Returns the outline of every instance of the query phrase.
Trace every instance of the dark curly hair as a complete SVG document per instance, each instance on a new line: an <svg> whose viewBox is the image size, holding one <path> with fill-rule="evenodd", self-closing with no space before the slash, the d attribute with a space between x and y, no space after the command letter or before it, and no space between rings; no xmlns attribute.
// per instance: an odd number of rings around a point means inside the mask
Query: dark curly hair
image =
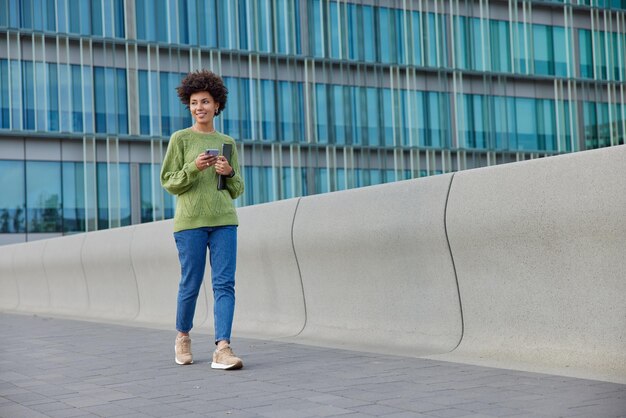
<svg viewBox="0 0 626 418"><path fill-rule="evenodd" d="M220 114L226 107L227 97L228 91L221 77L211 71L205 70L199 70L197 71L188 73L182 80L180 85L176 88L178 96L183 104L189 109L190 97L193 93L203 92L208 92L219 105L216 116Z"/></svg>

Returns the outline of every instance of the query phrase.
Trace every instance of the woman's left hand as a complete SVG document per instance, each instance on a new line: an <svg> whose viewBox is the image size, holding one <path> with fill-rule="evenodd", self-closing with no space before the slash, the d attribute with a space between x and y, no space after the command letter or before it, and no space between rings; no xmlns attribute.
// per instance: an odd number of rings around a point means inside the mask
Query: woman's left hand
<svg viewBox="0 0 626 418"><path fill-rule="evenodd" d="M217 174L228 176L232 173L233 169L228 162L224 156L219 156L217 161L215 164L215 170Z"/></svg>

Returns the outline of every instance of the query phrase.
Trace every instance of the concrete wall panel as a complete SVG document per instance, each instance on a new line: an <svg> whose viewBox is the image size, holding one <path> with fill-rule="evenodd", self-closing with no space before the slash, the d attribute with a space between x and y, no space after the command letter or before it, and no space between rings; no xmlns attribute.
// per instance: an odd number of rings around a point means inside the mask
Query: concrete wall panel
<svg viewBox="0 0 626 418"><path fill-rule="evenodd" d="M504 367L515 363L600 371L626 379L626 223L623 218L626 211L626 145L545 159L457 173L453 180L447 213L447 226L458 277L465 323L465 334L461 345L455 353L456 358L504 361Z"/></svg>
<svg viewBox="0 0 626 418"><path fill-rule="evenodd" d="M19 305L17 309L21 311L32 312L47 312L50 308L50 298L49 287L43 263L43 255L47 240L40 240L16 245L13 258L13 272L16 278L19 295Z"/></svg>
<svg viewBox="0 0 626 418"><path fill-rule="evenodd" d="M137 282L140 305L140 312L136 319L140 322L153 323L170 326L174 330L176 315L176 301L181 271L175 243L173 236L173 220L167 220L147 224L137 225L133 235L131 250L132 261ZM207 302L203 289L197 302L194 323L196 327L204 322L207 317Z"/></svg>
<svg viewBox="0 0 626 418"><path fill-rule="evenodd" d="M269 204L246 207L239 209L238 214L240 222L238 234L238 261L236 279L236 295L237 301L234 330L249 335L261 335L274 337L291 336L297 334L303 328L305 321L305 312L302 287L291 239L291 229L299 199L290 199Z"/></svg>
<svg viewBox="0 0 626 418"><path fill-rule="evenodd" d="M0 309L15 310L19 304L19 295L17 283L17 277L14 272L13 267L13 260L14 254L17 248L17 245L6 245L0 248Z"/></svg>
<svg viewBox="0 0 626 418"><path fill-rule="evenodd" d="M130 250L133 232L135 227L124 227L90 233L86 235L82 251L82 259L90 301L89 316L106 319L125 320L133 319L139 314L139 300L137 287L130 254Z"/></svg>
<svg viewBox="0 0 626 418"><path fill-rule="evenodd" d="M89 308L89 295L82 266L81 251L86 234L78 234L61 238L48 240L43 255L43 262L48 281L50 292L50 310L54 313L72 315L85 315Z"/></svg>
<svg viewBox="0 0 626 418"><path fill-rule="evenodd" d="M451 175L444 175L425 179L401 182L302 198L294 223L294 243L300 267L306 299L307 321L305 329L299 339L308 342L415 355L447 352L456 346L461 336L461 322L457 287L444 229L444 211Z"/></svg>

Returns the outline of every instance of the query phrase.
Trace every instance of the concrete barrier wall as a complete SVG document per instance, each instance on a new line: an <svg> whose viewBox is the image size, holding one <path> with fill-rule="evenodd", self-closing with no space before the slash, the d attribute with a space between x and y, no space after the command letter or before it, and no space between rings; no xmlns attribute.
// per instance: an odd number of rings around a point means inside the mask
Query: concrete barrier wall
<svg viewBox="0 0 626 418"><path fill-rule="evenodd" d="M19 292L17 284L18 277L16 275L13 269L13 257L18 245L10 245L0 246L0 310L14 310L18 308L20 301Z"/></svg>
<svg viewBox="0 0 626 418"><path fill-rule="evenodd" d="M32 312L50 312L50 294L48 282L43 263L43 254L49 240L43 240L26 243L16 244L12 259L12 269L15 276L19 295L19 302L18 309L23 311Z"/></svg>
<svg viewBox="0 0 626 418"><path fill-rule="evenodd" d="M50 312L63 315L88 315L90 304L89 294L81 259L82 248L87 234L78 234L60 238L47 240L42 257L50 293Z"/></svg>
<svg viewBox="0 0 626 418"><path fill-rule="evenodd" d="M462 343L454 353L454 359L479 359L524 367L529 364L571 369L584 368L626 379L626 175L626 146L621 146L545 159L457 173L454 178L447 209L447 230L457 272L462 302L465 330Z"/></svg>
<svg viewBox="0 0 626 418"><path fill-rule="evenodd" d="M444 211L451 175L443 175L426 179L406 181L308 197L301 200L294 224L294 242L303 281L307 312L306 327L298 339L310 343L322 343L336 346L417 355L448 352L460 341L462 328L456 281L445 234Z"/></svg>
<svg viewBox="0 0 626 418"><path fill-rule="evenodd" d="M234 325L234 330L250 336L266 336L281 337L297 335L303 328L306 320L303 291L295 254L293 249L291 233L295 215L300 199L290 199L283 201L241 208L238 212L240 224L238 234L238 258L236 280L236 291L237 304Z"/></svg>
<svg viewBox="0 0 626 418"><path fill-rule="evenodd" d="M626 247L626 177L622 175L626 162L626 147L622 146L550 158L241 208L240 217L235 334L268 338L289 337L292 341L412 355L578 375L572 370L587 370L593 376L626 383L626 262L623 254ZM172 220L0 247L0 310L70 315L79 318L130 321L174 328L177 288L180 272L172 231ZM197 308L195 326L212 332L213 323L210 273L207 268L205 286Z"/></svg>

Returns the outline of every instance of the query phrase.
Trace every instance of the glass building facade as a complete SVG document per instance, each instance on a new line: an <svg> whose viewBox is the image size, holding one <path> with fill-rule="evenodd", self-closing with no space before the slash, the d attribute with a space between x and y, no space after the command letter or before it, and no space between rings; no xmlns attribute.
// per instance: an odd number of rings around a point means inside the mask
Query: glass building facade
<svg viewBox="0 0 626 418"><path fill-rule="evenodd" d="M216 120L218 129L237 139L247 192L236 201L240 206L621 144L626 133L626 1L606 0L538 1L329 0L0 0L0 244L172 218L175 199L160 188L159 169L172 132L191 125L189 113L177 98L175 88L187 72L205 67L222 75L230 93L226 109Z"/></svg>

